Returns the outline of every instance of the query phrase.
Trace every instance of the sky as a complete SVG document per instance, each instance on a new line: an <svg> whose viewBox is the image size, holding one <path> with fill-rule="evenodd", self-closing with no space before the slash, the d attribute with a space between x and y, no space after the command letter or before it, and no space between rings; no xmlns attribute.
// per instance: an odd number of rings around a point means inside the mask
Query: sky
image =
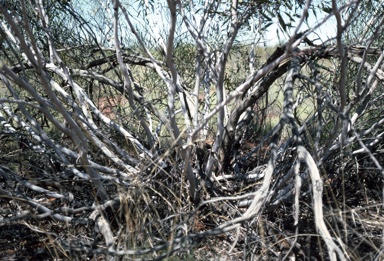
<svg viewBox="0 0 384 261"><path fill-rule="evenodd" d="M307 38L314 41L315 44L320 44L320 43L332 38L336 36L336 21L333 15L329 18L319 27ZM277 45L281 41L286 42L287 38L286 34L284 34L277 17L273 18L274 24L269 27L268 32L264 37L268 45ZM309 15L308 18L307 23L303 23L299 31L303 31L309 28L311 28L322 22L322 21L328 14L323 11L318 9L315 16L312 11L309 11ZM296 23L289 33L293 33L299 21L297 17ZM287 18L283 16L284 19ZM288 18L285 20L288 21ZM316 3L317 1L313 1Z"/></svg>
<svg viewBox="0 0 384 261"><path fill-rule="evenodd" d="M332 17L329 19L311 34L309 37L310 40L314 40L316 45L316 41L320 41L323 42L331 38L335 37L336 33L336 20ZM303 23L302 28L300 31L303 31L314 26L319 23L323 20L325 16L323 12L317 16L317 19L314 15L310 15L308 19L308 25ZM270 31L271 31L270 37L270 41L274 44L278 43L278 38L276 34L276 29L279 29L279 24L277 19L276 17L274 22L275 22ZM317 42L318 45L321 42ZM294 31L294 27L292 31ZM275 33L272 32L275 31Z"/></svg>
<svg viewBox="0 0 384 261"><path fill-rule="evenodd" d="M274 23L270 26L267 33L263 35L263 38L260 43L265 43L266 45L273 46L281 44L281 42L285 42L287 39L283 32L283 31L276 16L273 20ZM150 27L152 33L156 32L160 34L167 31L168 27L164 21L164 14L159 13L159 10L164 10L161 6L166 6L166 0L157 0L155 1L150 1L155 8L155 12L150 14L153 23ZM330 38L334 37L336 33L336 24L334 18L332 18L315 31L316 35L312 33L309 37L309 39L314 40L319 39L319 41L323 42ZM300 31L304 31L309 27L313 26L322 20L328 14L317 9L317 18L310 10L308 21L308 26L304 24L303 25ZM128 11L131 15L132 21L136 24L138 31L142 30L139 20L140 20L139 16L135 15L136 11L134 11L138 9L138 1L133 1L128 5L126 5ZM254 37L255 37L255 33L246 35L243 41L248 42L252 42ZM320 0L313 0L313 4L317 5L322 1ZM288 17L284 17L283 12L281 12L284 19ZM111 43L113 46L113 39L111 39ZM286 10L287 12L291 12L291 10ZM124 22L124 19L120 20ZM317 42L318 44L321 42Z"/></svg>

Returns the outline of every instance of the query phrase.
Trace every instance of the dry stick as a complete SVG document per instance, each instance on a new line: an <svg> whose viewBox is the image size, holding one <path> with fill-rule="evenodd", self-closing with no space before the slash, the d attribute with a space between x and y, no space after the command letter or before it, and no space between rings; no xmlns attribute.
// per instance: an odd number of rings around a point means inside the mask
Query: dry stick
<svg viewBox="0 0 384 261"><path fill-rule="evenodd" d="M107 147L105 143L100 140L95 134L85 123L81 122L79 124L82 128L85 134L89 139L89 140L93 141L93 144L98 147L103 154L114 163L120 167L124 168L127 172L129 174L138 174L138 170L124 162L112 151Z"/></svg>
<svg viewBox="0 0 384 261"><path fill-rule="evenodd" d="M384 170L383 168L377 159L373 154L367 147L361 139L359 135L353 127L351 124L352 128L352 130L355 135L355 136L363 150L367 153L373 162L379 170L382 176L384 176ZM384 186L383 188L383 195L384 193ZM384 230L383 233L384 235ZM379 254L378 256L380 256Z"/></svg>
<svg viewBox="0 0 384 261"><path fill-rule="evenodd" d="M324 222L322 197L323 183L318 169L314 160L307 150L303 145L298 128L296 125L292 111L293 105L293 97L294 81L299 73L300 65L298 59L294 57L291 62L292 63L291 68L288 72L284 88L284 115L282 120L286 122L290 125L295 140L297 145L297 151L298 159L306 163L311 178L314 203L315 224L327 246L329 255L331 261L336 261L336 252L341 260L346 260L346 259L340 248L335 244Z"/></svg>
<svg viewBox="0 0 384 261"><path fill-rule="evenodd" d="M207 125L210 119L221 109L234 99L245 94L250 87L259 80L279 65L283 61L290 57L290 53L286 52L275 60L264 66L257 71L249 75L246 80L227 96L227 98L215 107L211 112L204 116L201 124L194 129L192 136L195 136L203 127ZM307 35L311 33L318 28L334 15L330 14L322 19L318 24L310 29L298 39L294 41L290 41L290 45L289 49L294 50L301 42ZM194 35L192 28L188 27L188 23L185 23L191 35L199 45L199 46L204 47L202 40L199 39L195 33ZM357 1L352 1L347 4L340 7L340 11L345 9ZM209 55L209 53L205 52L204 55ZM294 34L291 38L295 38ZM185 18L184 22L188 21ZM206 49L202 48L202 49L206 51Z"/></svg>
<svg viewBox="0 0 384 261"><path fill-rule="evenodd" d="M43 214L38 215L34 214L29 211L26 211L10 218L9 219L1 218L0 217L0 222L8 221L9 222L28 217L29 216L38 219L42 218L49 217L53 218L55 220L68 223L72 221L74 218L72 217L64 216L55 212L41 204L29 198L21 197L23 196L13 194L8 191L4 190L0 188L0 198L6 198L14 200L20 202L24 203L30 206L35 210Z"/></svg>
<svg viewBox="0 0 384 261"><path fill-rule="evenodd" d="M304 146L300 145L297 147L298 155L299 159L307 164L312 183L312 187L314 204L315 222L320 234L325 242L328 248L328 252L331 260L336 260L336 252L341 260L347 260L341 250L334 242L326 226L324 221L322 196L323 186L323 182L320 176L317 166L312 157L309 153Z"/></svg>
<svg viewBox="0 0 384 261"><path fill-rule="evenodd" d="M231 9L231 26L229 32L229 36L225 44L224 44L222 52L216 64L215 69L218 75L216 86L216 91L217 105L219 105L225 101L225 94L224 83L226 67L229 53L233 45L235 39L237 35L240 25L238 18L238 4L237 0L232 0ZM216 138L211 151L208 158L205 169L206 179L210 179L212 172L214 163L217 161L217 153L221 150L222 142L224 137L225 125L225 117L226 103L217 112L217 127Z"/></svg>
<svg viewBox="0 0 384 261"><path fill-rule="evenodd" d="M128 98L129 104L135 116L140 123L144 130L146 134L148 143L150 148L154 148L154 139L153 135L146 122L141 116L137 108L133 99L133 95L132 84L128 73L129 69L128 65L125 64L123 60L121 47L120 45L118 31L118 5L116 1L114 16L114 34L115 40L116 56L122 73L124 78L124 91L128 91Z"/></svg>
<svg viewBox="0 0 384 261"><path fill-rule="evenodd" d="M168 105L171 109L174 105L174 96L177 86L180 85L180 80L173 59L173 50L174 38L176 23L176 9L178 4L168 0L168 5L171 16L171 25L169 30L169 34L166 47L166 62L170 70L172 77L172 83L168 86L170 87L168 97ZM180 149L180 153L184 161L184 172L189 182L189 194L193 202L196 200L196 192L197 186L195 174L193 172L189 157L189 156L192 147L188 146ZM181 103L187 128L187 134L190 138L190 131L191 133L190 125L190 121L186 112L185 103L184 105L183 100L184 99L180 98ZM176 122L173 123L174 118L171 118L171 126L175 124L176 129ZM189 137L188 143L192 142Z"/></svg>
<svg viewBox="0 0 384 261"><path fill-rule="evenodd" d="M91 137L90 140L92 140L95 145L100 148L101 152L102 152L112 161L118 165L126 169L130 173L137 173L137 170L133 167L125 163L107 147L107 145L97 137L98 128L91 120L90 122L80 114L74 114L74 116L78 118L80 127L84 130L86 136ZM70 98L69 94L64 91L55 81L51 80L51 84L55 89L59 91L67 102L72 107L74 111L79 111L80 109L74 101ZM137 164L136 160L132 158L128 155L122 151L111 141L102 135L102 137L109 145L114 147L124 158L126 160L132 164ZM90 160L91 164L92 166L92 162Z"/></svg>
<svg viewBox="0 0 384 261"><path fill-rule="evenodd" d="M41 81L43 87L51 101L60 113L71 127L73 131L70 131L57 122L57 120L48 112L46 116L56 127L68 135L78 147L79 151L79 156L78 160L82 163L84 168L91 178L91 183L94 188L96 193L102 201L108 200L108 196L101 182L98 174L90 165L87 157L88 149L88 145L86 139L78 125L74 121L52 90L49 84L49 76L44 69L45 61L38 48L28 23L26 25L27 32L30 37L33 50L29 48L22 48L22 51L28 55L29 60L33 62L34 67ZM41 0L37 2L37 7L41 17L41 21L46 32L46 34L50 48L51 58L55 56L54 45L49 33L48 34L49 28L48 17L45 13L42 2ZM44 109L46 106L41 100L38 94L36 92L35 96ZM81 95L78 95L80 102L83 107L84 114L87 115ZM57 55L55 58L62 64L63 71L68 72ZM26 12L24 4L22 0L24 16ZM68 74L66 72L67 80L72 81ZM29 92L33 95L36 91L33 89ZM78 88L73 87L77 95L78 93ZM19 41L23 39L23 36L19 37ZM13 30L18 30L17 25Z"/></svg>
<svg viewBox="0 0 384 261"><path fill-rule="evenodd" d="M11 118L26 130L27 130L35 141L45 144L52 148L59 157L65 167L67 167L77 176L83 179L89 179L89 176L82 173L75 169L65 157L65 155L70 157L74 159L78 159L78 154L72 151L67 148L63 147L48 137L48 135L42 130L40 126L35 123L32 127L29 124L22 120L7 107L3 106L3 109L9 118ZM130 178L129 171L128 173L122 172L112 168L100 165L92 161L90 161L91 166L101 172L106 174L119 175L125 178ZM27 112L25 108L19 107L23 113L23 115L27 117L29 122L36 122L32 116ZM113 180L118 183L119 180L112 177L108 178L101 176L101 178L106 179ZM24 102L19 103L18 101L10 101L15 102L24 106ZM16 130L10 129L11 133L16 133ZM33 127L37 129L37 132L33 131ZM0 112L0 118L2 115ZM46 148L41 148L44 150ZM133 171L137 170L131 169Z"/></svg>
<svg viewBox="0 0 384 261"><path fill-rule="evenodd" d="M141 152L142 152L152 158L152 153L145 148L135 137L124 128L104 115L100 111L88 97L87 98L84 93L84 98L88 105L90 110L102 121L108 126L113 127L116 131L120 133L126 138ZM60 92L67 101L72 104L73 100L71 99L69 94L60 86L55 82L51 80L51 84L56 90L56 91ZM64 77L63 72L53 64L47 64L46 66L47 70L54 72L60 76L60 77ZM97 127L93 123L92 126L97 131ZM73 84L78 86L76 83ZM76 107L75 103L73 106Z"/></svg>
<svg viewBox="0 0 384 261"><path fill-rule="evenodd" d="M199 105L199 93L200 87L202 83L202 64L204 60L202 52L208 53L205 47L203 48L200 46L198 47L199 52L196 55L195 78L195 84L193 92L193 99L194 107L192 113L192 125L194 129L198 125ZM193 36L195 40L201 40L204 34L204 26L206 17L201 17L201 23L199 29L196 25L193 29L188 19L185 14L183 5L179 2L180 12L183 21L187 28ZM191 137L192 141L196 140L196 138L201 138L200 134L199 136L195 137ZM196 18L194 14L192 14L192 18L196 24ZM191 4L191 8L193 11L193 4ZM197 34L194 32L197 31Z"/></svg>
<svg viewBox="0 0 384 261"><path fill-rule="evenodd" d="M265 168L264 173L265 173L262 185L259 189L255 194L253 201L250 206L247 210L239 220L243 219L245 220L250 218L253 216L258 214L264 204L265 199L268 194L270 185L276 162L277 154L276 147L277 140L285 123L285 116L279 123L276 127L272 137L270 145L271 149L271 156L266 169ZM290 56L290 55L286 50L280 57L268 64L257 72L248 78L246 82L241 85L233 92L228 96L227 100L232 99L240 94L249 87L249 84L253 83L259 79L270 71L277 66L284 60ZM300 42L301 38L295 41L291 40L297 38L294 36L289 40L290 46L286 49L290 50L294 50ZM293 102L290 100L290 111L284 113L289 115L293 120L292 109ZM293 58L298 64L297 58ZM293 74L292 69L289 73ZM288 75L287 77L287 83L289 80ZM291 83L293 89L293 80ZM292 90L290 90L292 97ZM239 219L235 219L236 221ZM287 96L286 94L283 95ZM221 106L222 104L218 105Z"/></svg>
<svg viewBox="0 0 384 261"><path fill-rule="evenodd" d="M70 157L74 159L78 159L78 154L56 143L51 139L48 136L41 128L36 121L28 112L24 107L24 102L12 101L17 103L24 116L26 116L29 122L35 122L32 126L22 120L7 107L3 106L3 109L9 118L11 118L16 122L23 128L28 131L33 139L39 143L43 143L47 145L52 148L59 157L63 164L70 169L73 174L83 179L89 179L88 175L82 173L72 166L68 160L66 159L65 155ZM118 174L128 179L128 174L124 173L108 167L102 166L90 161L91 166L101 172L114 175ZM111 177L105 177L101 176L102 179L107 179L112 180L119 183L118 179ZM12 133L16 133L16 130L7 126L6 126ZM47 148L35 148L38 150L44 150ZM37 128L36 132L32 129ZM3 117L1 113L0 112L0 117ZM15 96L16 98L19 96Z"/></svg>
<svg viewBox="0 0 384 261"><path fill-rule="evenodd" d="M181 90L180 78L178 74L172 57L173 55L173 46L176 21L176 4L168 0L168 5L171 16L171 20L168 39L166 45L160 38L160 48L164 51L167 65L171 73L171 77L166 77L159 66L154 61L154 69L166 84L168 88L168 106L169 122L170 126L168 128L171 136L175 141L175 145L180 148L180 153L185 163L185 172L190 184L189 190L191 198L194 199L196 187L195 175L194 175L187 155L189 149L190 151L189 145L182 148L183 144L181 138L182 134L175 120L175 112L174 105L176 92L180 92L180 100L185 122L189 133L190 126L190 122L187 111L187 102L185 99L187 94ZM138 35L136 35L139 41L145 49L152 60L155 61L147 49L145 47ZM129 21L124 9L121 7L128 20ZM188 145L192 142L188 141Z"/></svg>
<svg viewBox="0 0 384 261"><path fill-rule="evenodd" d="M115 250L115 246L114 248L115 242L114 237L112 231L110 227L110 223L105 218L101 208L98 207L89 217L90 219L95 221L95 231L99 231L103 236L105 240L105 244L108 248L108 252L114 252Z"/></svg>
<svg viewBox="0 0 384 261"><path fill-rule="evenodd" d="M340 70L339 82L338 83L340 99L339 113L339 117L336 119L335 130L339 128L340 123L342 128L339 142L341 147L340 154L340 164L343 165L344 152L344 148L347 137L348 127L348 122L346 118L350 116L347 110L345 110L346 104L346 89L347 67L347 57L342 39L342 36L345 29L343 28L341 16L340 11L337 7L337 3L336 0L332 0L332 9L336 19L337 25L337 34L336 38L338 51L341 59ZM345 175L344 168L341 168L342 180L343 209L346 205L345 198L345 194L344 177ZM347 233L348 229L344 226L345 234L344 240L347 241L348 238ZM343 216L344 220L347 217ZM343 223L346 224L346 222Z"/></svg>
<svg viewBox="0 0 384 261"><path fill-rule="evenodd" d="M362 58L363 61L366 61L368 53L370 53L366 50L369 50L374 41L377 40L378 37L381 31L382 26L384 22L384 17L382 17L380 21L378 23L372 37L371 38L368 42L364 51ZM358 70L356 78L356 84L357 82L356 91L356 96L359 97L361 88L362 80L361 76L363 69L364 68L363 63L361 63ZM369 85L369 81L367 81L365 85L367 86ZM364 35L369 31L367 30L362 34ZM379 8L375 11L377 12L381 9ZM371 23L373 18L372 18L370 22ZM368 28L371 30L372 30L372 28Z"/></svg>
<svg viewBox="0 0 384 261"><path fill-rule="evenodd" d="M272 181L272 177L274 170L276 162L277 155L276 148L276 142L278 138L283 125L279 123L280 128L278 129L276 133L273 137L270 145L271 149L271 156L267 166L263 173L265 173L262 185L255 194L254 198L251 204L245 213L243 214L242 219L248 219L255 215L259 214L260 211L265 202L265 200L269 192L269 188Z"/></svg>
<svg viewBox="0 0 384 261"><path fill-rule="evenodd" d="M351 124L352 128L352 130L357 140L364 151L364 152L368 153L369 156L376 166L382 175L384 176L384 170L383 168L377 159L374 155L369 149L363 142L361 138L360 137L360 136L356 131Z"/></svg>
<svg viewBox="0 0 384 261"><path fill-rule="evenodd" d="M383 66L381 66L382 63L384 59L384 52L382 52L378 59L373 67L369 64L366 61L366 57L361 58L359 57L353 56L349 59L355 62L360 63L360 67L366 67L370 72L363 90L362 89L362 93L366 94L366 96L363 101L363 103L356 111L352 117L351 121L351 125L355 124L354 123L361 114L364 113L368 106L372 94L375 90L378 85L378 77L382 82L384 79L383 71ZM374 81L369 89L368 88L371 83L375 77L377 77L375 81ZM358 92L358 99L362 98L362 94Z"/></svg>
<svg viewBox="0 0 384 261"><path fill-rule="evenodd" d="M366 69L370 72L370 76L374 71L374 74L377 79L368 90L368 86L359 93L359 99L364 99L362 104L356 109L354 114L352 117L350 125L353 125L358 118L365 112L370 105L371 94L375 91L378 84L377 80L384 81L384 72L382 69L376 68L377 63L373 66L367 62L362 59L362 58L350 53L349 58L352 62L363 64ZM329 148L326 146L324 147L329 149L324 153L323 157L318 161L320 166L329 156L334 151L341 148L341 143L336 143ZM381 121L374 124L370 129L366 130L365 135L377 128L383 123ZM355 140L355 137L351 137L346 139L344 145L347 145ZM329 143L333 143L333 139L329 139Z"/></svg>
<svg viewBox="0 0 384 261"><path fill-rule="evenodd" d="M185 12L184 11L184 7L179 0L180 11L183 21L189 33L196 43L199 48L200 53L204 58L206 66L210 69L215 76L212 80L215 84L216 72L212 62L206 62L208 61L212 61L211 56L212 58L212 52L210 49L209 44L205 41L206 37L205 37L208 33L209 28L207 28L207 24L209 24L208 19L212 19L210 14L216 12L218 7L219 7L220 1L216 1L216 5L213 9L209 8L204 8L204 15L200 19L200 26L197 30L189 20ZM193 14L194 21L197 20ZM215 5L215 0L211 3Z"/></svg>
<svg viewBox="0 0 384 261"><path fill-rule="evenodd" d="M298 228L299 216L300 202L299 202L302 180L300 174L300 161L296 160L294 167L295 181L295 191L294 210L294 219L295 233L294 240L291 245L290 249L287 252L283 259L283 261L287 258L289 254L292 250L296 244L298 238L299 226Z"/></svg>
<svg viewBox="0 0 384 261"><path fill-rule="evenodd" d="M156 60L153 56L150 51L146 46L143 40L140 35L137 31L135 26L133 25L125 8L119 1L116 1L118 4L127 22L132 33L134 34L140 45L148 56L150 61L152 62L152 67L158 75L168 87L169 89L170 79L165 75L166 73L162 70L161 66L164 64L163 63ZM170 120L165 118L166 117L160 117L158 118L162 119L162 123L166 126L173 140L174 140L178 139L178 135L176 135L172 125L171 126Z"/></svg>
<svg viewBox="0 0 384 261"><path fill-rule="evenodd" d="M101 118L106 124L111 125L118 131L131 141L139 150L145 153L150 156L151 155L137 140L133 138L133 136L128 133L115 123L112 123L111 120L104 116L103 118L101 115ZM118 87L116 83L109 79L103 76L90 72L86 71L82 71L81 76L95 77L98 81L104 81L113 86ZM76 107L77 106L67 93L55 82L51 80L50 84L58 91L62 94L69 104ZM101 113L84 94L80 88L74 81L72 87L76 87L90 106L91 110L100 117ZM62 79L67 79L66 74L63 72L53 64L47 64L46 67L47 69L52 71L59 75ZM25 86L22 87L26 88L37 102L40 99L32 92L33 88L28 88ZM49 113L44 108L40 107L39 108L44 114ZM11 34L7 35L13 39L14 44L17 40L13 38ZM56 149L55 145L53 148L60 154ZM90 122L94 128L96 126ZM40 135L43 130L39 130ZM22 54L22 50L19 50ZM26 54L24 57L28 57ZM62 128L66 128L63 125ZM93 129L97 130L97 127ZM89 121L90 119L86 119ZM25 112L22 113L26 114ZM93 163L90 164L93 165Z"/></svg>
<svg viewBox="0 0 384 261"><path fill-rule="evenodd" d="M168 87L168 103L169 123L170 125L168 129L172 138L177 144L181 156L185 162L186 170L186 175L190 183L189 190L190 197L194 202L195 198L197 184L196 183L196 179L191 166L187 159L187 152L189 145L184 148L182 143L180 130L175 119L175 96L177 87L180 85L179 78L172 58L172 51L174 40L174 36L176 25L176 5L178 4L168 0L168 6L171 13L171 24L169 30L169 35L167 45L162 47L166 52L166 61L172 75L171 79L165 76L164 73L158 63L151 54L133 25L130 20L125 8L121 4L118 0L115 6L120 8L127 21L132 32L149 57L153 64L155 71ZM187 116L184 120L188 121Z"/></svg>
<svg viewBox="0 0 384 261"><path fill-rule="evenodd" d="M70 201L74 200L72 199L73 195L70 194L66 195L46 189L31 183L27 180L21 177L6 167L2 166L0 166L0 173L2 177L6 179L6 181L11 180L13 180L31 190L45 195L49 197L51 197L59 199L64 199Z"/></svg>
<svg viewBox="0 0 384 261"><path fill-rule="evenodd" d="M284 121L280 121L273 134L270 145L271 147L271 157L266 168L263 173L265 173L262 185L253 195L254 195L253 201L245 213L240 217L229 221L219 226L215 230L226 229L230 227L233 229L239 227L241 223L255 216L260 213L260 211L264 204L269 191L269 188L271 183L277 156L276 147L277 147L276 143L280 133L284 124ZM277 66L280 62L289 57L288 53L286 52L274 61L264 67L257 72L248 77L247 81L241 85L234 91L221 103L210 113L204 118L204 122L197 128L194 131L196 134L216 112L230 101L236 97L242 94L244 90L271 70ZM301 40L299 39L292 44L293 47L297 46Z"/></svg>
<svg viewBox="0 0 384 261"><path fill-rule="evenodd" d="M77 159L79 155L73 152L68 149L62 147L49 138L45 132L37 122L30 114L22 103L18 103L19 108L26 117L31 125L28 124L22 121L15 115L5 108L4 109L8 116L14 118L18 122L26 129L30 132L35 140L39 142L43 142L53 149L60 158L65 165L68 166L75 175L85 179L89 180L89 176L84 174L80 172L74 167L70 167L70 163L64 155L64 154L72 157ZM52 116L47 108L46 101L42 97L37 94L37 92L33 92L33 88L26 82L14 75L13 71L9 70L10 74L7 76L10 77L21 87L29 91L30 94L38 101L40 105L45 105L39 107L39 110L52 121L56 121L56 124L61 124ZM19 99L18 95L12 87L9 81L1 74L0 77L17 101ZM8 71L5 65L2 69L6 72ZM36 132L32 132L32 128L36 128ZM66 128L64 125L62 128Z"/></svg>
<svg viewBox="0 0 384 261"><path fill-rule="evenodd" d="M0 10L4 17L7 22L8 22L10 29L7 28L5 23L1 23L2 29L3 31L17 48L20 52L22 57L23 57L27 64L31 66L36 67L37 65L36 57L31 49L31 44L25 41L24 34L20 31L18 23L14 21L12 16L9 14L8 9L6 9L4 5L0 4ZM27 20L29 19L25 19L23 20ZM27 51L22 51L25 50Z"/></svg>
<svg viewBox="0 0 384 261"><path fill-rule="evenodd" d="M113 87L122 94L126 96L125 90L123 85L105 76L93 71L76 69L71 69L72 76L78 76L90 78L109 85ZM151 103L142 95L132 91L132 94L135 100L146 110L147 109L157 116L162 124L164 124L168 129L168 120L166 116L162 113ZM149 61L142 65L155 70L155 69L151 61L148 59ZM135 64L134 61L127 59L126 54L123 58L125 63L131 63ZM130 81L133 81L132 75L130 77ZM139 85L138 83L134 82L135 85ZM128 69L129 75L131 74ZM149 119L150 122L150 116Z"/></svg>

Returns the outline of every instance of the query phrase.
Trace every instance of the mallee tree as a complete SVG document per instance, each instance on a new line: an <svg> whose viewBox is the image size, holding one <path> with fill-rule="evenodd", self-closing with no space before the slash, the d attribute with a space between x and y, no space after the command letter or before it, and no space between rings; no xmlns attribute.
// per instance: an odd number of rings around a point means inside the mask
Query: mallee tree
<svg viewBox="0 0 384 261"><path fill-rule="evenodd" d="M93 258L158 260L174 256L175 260L229 258L249 260L258 259L306 259L355 260L382 258L383 138L383 10L381 1L237 1L150 1L93 1L9 0L0 2L0 151L1 252L4 258ZM319 32L328 29L331 23L336 32L328 38L319 37ZM16 250L8 239L10 234L19 241ZM276 31L277 42L271 43L270 35Z"/></svg>

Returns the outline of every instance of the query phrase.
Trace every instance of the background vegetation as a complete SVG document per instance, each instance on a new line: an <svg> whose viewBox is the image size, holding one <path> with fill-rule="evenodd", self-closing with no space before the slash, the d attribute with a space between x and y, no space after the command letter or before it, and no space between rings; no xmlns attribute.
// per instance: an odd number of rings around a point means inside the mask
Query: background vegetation
<svg viewBox="0 0 384 261"><path fill-rule="evenodd" d="M0 3L0 254L3 259L23 259L196 260L285 260L383 260L383 122L383 37L384 9L381 1L263 1L150 1L95 1L7 0ZM329 30L329 23L335 30L334 38L319 37L319 29ZM280 41L272 44L267 39L277 29Z"/></svg>

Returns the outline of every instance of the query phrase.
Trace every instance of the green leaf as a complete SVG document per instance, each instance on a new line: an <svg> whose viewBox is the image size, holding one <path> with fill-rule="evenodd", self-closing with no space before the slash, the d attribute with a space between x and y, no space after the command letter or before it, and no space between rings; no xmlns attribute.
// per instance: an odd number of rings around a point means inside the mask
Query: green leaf
<svg viewBox="0 0 384 261"><path fill-rule="evenodd" d="M316 9L312 9L312 12L316 19L317 19L317 14Z"/></svg>
<svg viewBox="0 0 384 261"><path fill-rule="evenodd" d="M260 13L266 20L267 21L269 22L273 20L268 16L268 15L263 12Z"/></svg>
<svg viewBox="0 0 384 261"><path fill-rule="evenodd" d="M284 12L285 15L289 17L290 21L293 22L295 21L292 17L290 13L286 12Z"/></svg>
<svg viewBox="0 0 384 261"><path fill-rule="evenodd" d="M265 29L271 26L272 24L273 26L273 22L269 22L263 25L263 29Z"/></svg>
<svg viewBox="0 0 384 261"><path fill-rule="evenodd" d="M287 32L286 25L282 17L278 12L277 14L279 22L279 23L285 32Z"/></svg>
<svg viewBox="0 0 384 261"><path fill-rule="evenodd" d="M329 14L331 14L333 11L331 7L323 3L321 3L321 10Z"/></svg>
<svg viewBox="0 0 384 261"><path fill-rule="evenodd" d="M329 14L331 14L333 12L332 8L325 6L322 8L323 11Z"/></svg>

